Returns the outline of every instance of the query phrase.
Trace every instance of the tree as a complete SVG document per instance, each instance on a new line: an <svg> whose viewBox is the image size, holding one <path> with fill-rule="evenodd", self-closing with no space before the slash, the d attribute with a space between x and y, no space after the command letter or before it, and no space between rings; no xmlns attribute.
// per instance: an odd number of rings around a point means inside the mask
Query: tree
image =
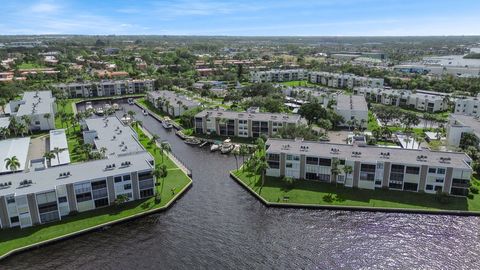
<svg viewBox="0 0 480 270"><path fill-rule="evenodd" d="M50 125L50 121L51 115L50 113L47 113L43 115L44 119L46 119L48 124L49 129L51 129Z"/></svg>
<svg viewBox="0 0 480 270"><path fill-rule="evenodd" d="M1 137L2 135L4 139L6 139L8 135L9 137L10 133L10 129L6 127L1 127L0 130Z"/></svg>
<svg viewBox="0 0 480 270"><path fill-rule="evenodd" d="M137 113L133 112L135 111L129 110L127 113L132 121L133 121L134 117L134 115Z"/></svg>
<svg viewBox="0 0 480 270"><path fill-rule="evenodd" d="M299 110L299 114L303 117L308 121L308 124L315 122L320 119L326 119L327 117L327 110L322 107L320 103L316 100L315 101L311 103L307 103L302 105Z"/></svg>
<svg viewBox="0 0 480 270"><path fill-rule="evenodd" d="M181 115L181 111L183 103L181 100L179 100L176 102L178 106L178 115L180 116Z"/></svg>
<svg viewBox="0 0 480 270"><path fill-rule="evenodd" d="M240 150L239 152L240 149L236 147L235 147L233 151L232 152L232 153L234 156L236 164L236 168L237 172L239 170L238 159L239 154Z"/></svg>
<svg viewBox="0 0 480 270"><path fill-rule="evenodd" d="M53 153L57 158L58 164L60 164L59 154L65 151L66 150L68 149L64 148L55 147L52 151L51 149L51 153Z"/></svg>
<svg viewBox="0 0 480 270"><path fill-rule="evenodd" d="M260 174L261 176L261 180L262 182L261 187L263 187L265 182L265 170L269 168L265 155L263 155L256 158L256 160L255 165L257 174Z"/></svg>
<svg viewBox="0 0 480 270"><path fill-rule="evenodd" d="M247 145L243 144L241 144L239 150L239 155L242 156L242 164L246 163L245 162L245 156L249 155L249 149ZM244 168L242 165L242 169Z"/></svg>
<svg viewBox="0 0 480 270"><path fill-rule="evenodd" d="M21 165L20 162L16 156L12 156L11 158L5 158L5 168L8 169L13 172L17 170Z"/></svg>
<svg viewBox="0 0 480 270"><path fill-rule="evenodd" d="M346 181L348 175L352 174L353 172L353 167L349 165L345 165L342 170L343 170L344 175L345 173L345 177L344 181Z"/></svg>
<svg viewBox="0 0 480 270"><path fill-rule="evenodd" d="M151 138L148 143L148 144L150 147L155 145L157 141L159 138L159 136L155 134L154 135L153 134Z"/></svg>
<svg viewBox="0 0 480 270"><path fill-rule="evenodd" d="M28 127L28 132L31 133L30 127L31 125L31 119L29 115L24 115L22 116L21 117L21 118L26 126Z"/></svg>
<svg viewBox="0 0 480 270"><path fill-rule="evenodd" d="M48 162L49 163L51 163L51 159L55 158L55 154L51 152L45 152L43 156Z"/></svg>
<svg viewBox="0 0 480 270"><path fill-rule="evenodd" d="M171 150L170 144L166 141L162 141L159 146L162 158L162 164L164 161L164 155L166 152L170 152Z"/></svg>
<svg viewBox="0 0 480 270"><path fill-rule="evenodd" d="M471 146L478 148L480 141L478 137L472 133L462 133L459 146L463 150L467 149L470 145Z"/></svg>
<svg viewBox="0 0 480 270"><path fill-rule="evenodd" d="M331 177L332 177L331 181L335 181L335 182L337 186L337 177L340 172L339 166L340 162L339 162L338 158L333 158L331 161Z"/></svg>
<svg viewBox="0 0 480 270"><path fill-rule="evenodd" d="M154 176L156 180L156 184L158 185L158 179L162 179L162 183L163 181L163 180L168 174L167 166L164 164L158 164L153 171L153 176Z"/></svg>
<svg viewBox="0 0 480 270"><path fill-rule="evenodd" d="M122 194L117 196L114 202L114 204L118 206L128 201L129 199L127 195L126 194Z"/></svg>
<svg viewBox="0 0 480 270"><path fill-rule="evenodd" d="M106 157L107 148L105 147L101 147L99 150L99 152L104 156L102 157Z"/></svg>

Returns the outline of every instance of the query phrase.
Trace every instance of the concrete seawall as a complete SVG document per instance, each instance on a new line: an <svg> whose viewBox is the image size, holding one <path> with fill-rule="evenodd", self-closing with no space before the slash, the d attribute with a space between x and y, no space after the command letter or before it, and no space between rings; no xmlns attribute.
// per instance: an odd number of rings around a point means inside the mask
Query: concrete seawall
<svg viewBox="0 0 480 270"><path fill-rule="evenodd" d="M416 214L441 215L468 216L480 216L480 212L476 211L448 210L437 210L419 209L397 208L392 208L360 206L331 205L302 204L300 203L286 203L270 202L266 200L242 181L232 172L230 172L231 179L233 179L258 199L265 205L269 207L295 208L312 209L336 210L351 211L378 212L407 213Z"/></svg>

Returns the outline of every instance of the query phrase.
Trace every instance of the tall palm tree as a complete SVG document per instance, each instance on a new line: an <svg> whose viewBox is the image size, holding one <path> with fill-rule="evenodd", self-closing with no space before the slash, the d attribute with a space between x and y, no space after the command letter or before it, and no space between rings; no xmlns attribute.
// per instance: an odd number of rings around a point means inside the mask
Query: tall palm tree
<svg viewBox="0 0 480 270"><path fill-rule="evenodd" d="M16 156L12 156L11 158L5 158L5 168L8 169L13 172L17 170L20 166L21 165L20 162Z"/></svg>
<svg viewBox="0 0 480 270"><path fill-rule="evenodd" d="M47 113L43 115L44 119L46 119L48 124L49 129L51 129L50 125L50 121L51 115L50 113Z"/></svg>
<svg viewBox="0 0 480 270"><path fill-rule="evenodd" d="M27 133L28 133L28 129L26 125L23 123L21 122L17 124L17 129L19 133L20 133L23 138L26 132Z"/></svg>
<svg viewBox="0 0 480 270"><path fill-rule="evenodd" d="M130 110L126 113L130 116L131 120L135 119L134 118L135 113L136 114L134 111Z"/></svg>
<svg viewBox="0 0 480 270"><path fill-rule="evenodd" d="M259 156L253 160L256 160L254 161L256 172L257 173L261 175L261 180L262 182L261 187L263 187L265 182L265 172L269 167L265 156L263 155L264 156Z"/></svg>
<svg viewBox="0 0 480 270"><path fill-rule="evenodd" d="M349 165L345 165L342 170L345 175L345 177L344 181L346 181L348 175L353 173L353 167Z"/></svg>
<svg viewBox="0 0 480 270"><path fill-rule="evenodd" d="M159 164L155 166L155 168L152 173L155 178L155 182L157 186L158 184L158 180L161 179L162 179L167 176L168 172L167 167L165 164Z"/></svg>
<svg viewBox="0 0 480 270"><path fill-rule="evenodd" d="M21 117L21 118L26 126L27 126L29 134L30 132L31 134L31 130L30 128L31 124L32 120L31 122L31 117L28 115L24 115L22 116Z"/></svg>
<svg viewBox="0 0 480 270"><path fill-rule="evenodd" d="M51 149L51 153L53 153L57 158L58 164L60 164L59 154L65 151L66 150L68 149L64 148L55 147L52 151Z"/></svg>
<svg viewBox="0 0 480 270"><path fill-rule="evenodd" d="M331 181L335 181L336 185L337 183L337 177L340 172L340 170L338 166L340 163L338 159L339 158L333 158L331 162Z"/></svg>
<svg viewBox="0 0 480 270"><path fill-rule="evenodd" d="M181 115L181 110L183 103L181 100L179 100L176 102L178 106L179 111L178 109L178 115Z"/></svg>
<svg viewBox="0 0 480 270"><path fill-rule="evenodd" d="M245 155L246 157L249 153L249 149L247 145L244 144L240 145L239 154L241 157L242 155L242 164L246 163L245 162ZM244 168L243 166L242 168Z"/></svg>
<svg viewBox="0 0 480 270"><path fill-rule="evenodd" d="M149 141L148 144L150 147L155 145L157 141L159 138L160 137L156 134L152 135L152 136Z"/></svg>
<svg viewBox="0 0 480 270"><path fill-rule="evenodd" d="M160 144L160 147L159 147L161 151L160 151L162 158L162 164L164 161L164 155L166 152L170 152L171 150L170 144L168 142L164 141L163 140Z"/></svg>
<svg viewBox="0 0 480 270"><path fill-rule="evenodd" d="M50 166L51 164L51 159L55 158L55 154L52 152L45 152L43 156L48 162Z"/></svg>

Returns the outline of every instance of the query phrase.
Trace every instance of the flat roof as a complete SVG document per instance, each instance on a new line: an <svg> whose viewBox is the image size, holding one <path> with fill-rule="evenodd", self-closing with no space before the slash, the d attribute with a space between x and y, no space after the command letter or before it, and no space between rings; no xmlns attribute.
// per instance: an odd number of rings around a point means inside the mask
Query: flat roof
<svg viewBox="0 0 480 270"><path fill-rule="evenodd" d="M458 125L464 126L467 126L473 129L473 133L478 137L480 137L480 120L478 117L466 115L456 114L451 114L450 117L451 121L452 119L459 123L454 124L450 124L453 126Z"/></svg>
<svg viewBox="0 0 480 270"><path fill-rule="evenodd" d="M250 119L253 121L270 121L268 120L283 122L293 123L297 123L301 121L301 116L297 114L272 113L238 112L232 111L214 110L205 110L194 116L197 117L207 117L234 119Z"/></svg>
<svg viewBox="0 0 480 270"><path fill-rule="evenodd" d="M152 165L148 162L153 158L146 152L117 157L110 159L104 159L81 163L78 163L62 166L51 167L43 170L31 170L27 172L8 174L0 176L0 183L12 182L12 186L0 187L0 196L15 194L16 196L53 190L58 185L62 185L97 179L105 179L110 176L115 176L137 171L141 171L151 169ZM20 186L20 182L30 179L33 183L29 185ZM70 172L69 176L60 177L61 174ZM115 163L115 168L107 168L107 164L110 166ZM125 162L130 162L129 166L121 165Z"/></svg>
<svg viewBox="0 0 480 270"><path fill-rule="evenodd" d="M349 95L339 94L337 97L337 104L336 106L337 110L347 110L364 111L368 111L368 108L367 103L364 96L362 95Z"/></svg>
<svg viewBox="0 0 480 270"><path fill-rule="evenodd" d="M160 90L162 91L152 91L148 92L148 95L152 96L153 99L163 98L169 101L170 102L170 106L178 106L177 103L179 100L185 106L199 106L200 102L193 100L190 98L172 91Z"/></svg>
<svg viewBox="0 0 480 270"><path fill-rule="evenodd" d="M25 92L22 99L23 103L20 105L18 110L16 114L18 116L28 115L41 114L52 113L52 105L56 99L52 95L52 91L33 91L31 92Z"/></svg>
<svg viewBox="0 0 480 270"><path fill-rule="evenodd" d="M369 146L360 147L355 145L339 144L317 142L296 140L268 139L266 144L269 145L267 152L274 153L283 153L299 155L303 154L307 156L319 156L343 159L370 163L372 162L381 161L402 164L409 164L417 166L424 165L442 167L451 167L463 169L472 169L465 161L471 162L471 158L464 153L456 152L449 152L431 151L427 149L404 149ZM390 153L389 158L382 157L380 153L386 153ZM416 156L427 156L427 159L418 160ZM352 152L361 152L361 155L352 155ZM446 162L439 158L452 158ZM332 153L332 149L339 149L336 153Z"/></svg>
<svg viewBox="0 0 480 270"><path fill-rule="evenodd" d="M0 150L1 148L0 155L0 173L10 172L10 169L7 169L5 159L7 158L11 158L14 156L16 156L20 164L20 165L17 171L23 171L26 167L28 151L30 143L30 137L23 138L16 138L4 140L0 140Z"/></svg>
<svg viewBox="0 0 480 270"><path fill-rule="evenodd" d="M71 160L70 161L70 156L68 148L67 138L65 133L65 129L59 129L55 130L50 130L49 135L50 135L49 140L49 147L50 151L54 150L56 148L63 149L65 150L58 154L58 158L56 155L50 162L51 166L56 166L60 165L69 164Z"/></svg>
<svg viewBox="0 0 480 270"><path fill-rule="evenodd" d="M85 120L88 130L87 132L96 131L96 137L94 142L98 150L103 147L107 148L106 156L119 155L127 153L145 151L143 147L137 140L137 135L130 126L124 125L117 117L111 116L112 117L93 118Z"/></svg>

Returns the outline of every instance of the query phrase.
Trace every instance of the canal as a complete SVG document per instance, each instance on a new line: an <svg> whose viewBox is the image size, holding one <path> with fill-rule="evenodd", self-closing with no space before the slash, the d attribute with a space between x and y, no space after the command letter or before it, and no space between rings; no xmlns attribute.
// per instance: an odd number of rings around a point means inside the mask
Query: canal
<svg viewBox="0 0 480 270"><path fill-rule="evenodd" d="M228 171L236 167L234 158L184 144L173 132L168 132L150 116L145 117L137 107L124 104L126 109L136 111L136 116L148 130L169 141L175 154L192 169L194 186L168 211L114 226L104 231L95 232L13 256L0 263L0 269L225 269L350 269L369 268L411 269L415 268L440 269L480 269L479 217L464 217L407 214L270 208L264 206L229 177Z"/></svg>

